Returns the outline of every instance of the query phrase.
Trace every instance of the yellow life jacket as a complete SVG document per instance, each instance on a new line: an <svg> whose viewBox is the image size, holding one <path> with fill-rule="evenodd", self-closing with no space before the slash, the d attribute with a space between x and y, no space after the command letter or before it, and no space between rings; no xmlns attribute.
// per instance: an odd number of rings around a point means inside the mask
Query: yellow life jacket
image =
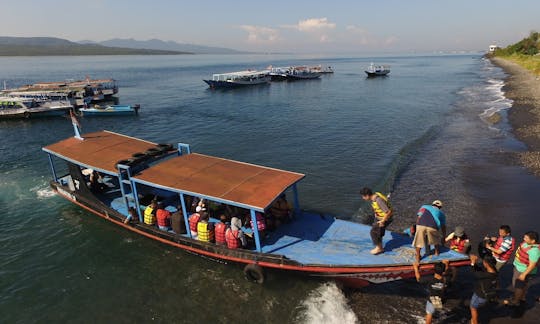
<svg viewBox="0 0 540 324"><path fill-rule="evenodd" d="M147 206L144 212L144 223L150 225L154 225L156 221L156 217L154 213L153 214L154 210L151 206Z"/></svg>
<svg viewBox="0 0 540 324"><path fill-rule="evenodd" d="M376 217L381 220L386 217L386 213L382 211L382 210L379 205L376 201L372 201L372 207L374 211ZM375 195L376 195L382 199L386 204L389 210L392 210L392 208L387 196L386 196L379 192L376 192Z"/></svg>
<svg viewBox="0 0 540 324"><path fill-rule="evenodd" d="M205 222L199 222L197 225L198 240L206 242L210 242L214 240L214 230L210 230L208 227L209 224Z"/></svg>

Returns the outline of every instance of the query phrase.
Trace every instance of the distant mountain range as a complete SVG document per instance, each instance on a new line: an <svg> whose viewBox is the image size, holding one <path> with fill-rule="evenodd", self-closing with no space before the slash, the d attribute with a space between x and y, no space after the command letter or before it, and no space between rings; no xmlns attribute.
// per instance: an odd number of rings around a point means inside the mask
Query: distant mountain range
<svg viewBox="0 0 540 324"><path fill-rule="evenodd" d="M63 39L51 37L0 37L0 56L39 56L62 55L165 55L192 54L192 52L176 50L147 49L131 47L107 46L95 43L91 44L82 44Z"/></svg>
<svg viewBox="0 0 540 324"><path fill-rule="evenodd" d="M248 53L227 48L205 46L192 44L180 43L172 41L165 41L157 39L144 40L126 39L120 39L116 38L100 42L96 42L87 40L80 41L77 43L86 44L97 44L105 46L119 47L123 48L142 49L163 50L172 51L189 52L197 54L235 54Z"/></svg>

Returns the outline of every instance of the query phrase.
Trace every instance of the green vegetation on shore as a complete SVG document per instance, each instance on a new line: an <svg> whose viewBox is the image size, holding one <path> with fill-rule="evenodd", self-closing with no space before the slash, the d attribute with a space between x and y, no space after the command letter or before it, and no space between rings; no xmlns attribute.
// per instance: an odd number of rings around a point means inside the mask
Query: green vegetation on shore
<svg viewBox="0 0 540 324"><path fill-rule="evenodd" d="M498 49L490 55L506 59L514 62L540 76L540 32L532 31L529 36L516 43L503 48Z"/></svg>

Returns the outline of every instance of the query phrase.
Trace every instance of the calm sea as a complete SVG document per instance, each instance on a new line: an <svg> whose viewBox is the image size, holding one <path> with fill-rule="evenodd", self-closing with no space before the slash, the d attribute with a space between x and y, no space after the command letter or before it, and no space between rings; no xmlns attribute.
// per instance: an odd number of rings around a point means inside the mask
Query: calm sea
<svg viewBox="0 0 540 324"><path fill-rule="evenodd" d="M504 73L477 55L449 56L357 57L233 55L178 56L52 57L0 58L0 79L10 87L38 81L111 77L118 80L120 104L141 104L140 116L123 118L81 118L83 132L106 129L157 142L188 143L198 152L305 173L308 177L299 185L302 208L330 213L355 222L368 222L369 207L362 204L357 193L363 185L391 193L398 216L393 226L397 231L413 223L417 206L438 198L444 201L450 228L462 224L474 238L496 232L499 223L510 222L518 236L538 223L531 215L534 211L529 193L540 192L540 182L512 162L512 154L525 148L510 135L505 110L512 105L502 94ZM345 323L378 321L411 322L423 315L422 295L415 290L404 297L401 291L410 282L377 286L361 291L342 291L333 283L270 271L263 286L246 283L240 266L222 264L183 252L120 229L54 195L48 187L50 176L47 159L41 147L73 135L68 118L38 120L0 121L0 313L4 323L51 322L272 322ZM217 73L254 68L301 64L334 66L335 73L314 81L273 83L266 86L225 91L210 91L201 80ZM392 73L386 78L366 79L363 69L372 62L391 65ZM484 118L494 111L501 111L502 122L491 126Z"/></svg>

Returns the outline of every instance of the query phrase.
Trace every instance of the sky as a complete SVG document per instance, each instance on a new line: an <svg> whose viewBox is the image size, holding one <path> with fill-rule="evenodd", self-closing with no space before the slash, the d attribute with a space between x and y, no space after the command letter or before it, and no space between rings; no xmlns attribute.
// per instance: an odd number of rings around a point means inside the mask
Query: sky
<svg viewBox="0 0 540 324"><path fill-rule="evenodd" d="M138 40L157 39L259 52L334 53L353 53L386 52L391 53L486 50L491 43L504 46L517 42L534 30L540 30L540 0L446 0L310 0L273 0L269 1L251 0L111 0L1 0L2 19L0 36L36 37L41 36L64 38L73 41L87 40L100 41L116 38L133 38Z"/></svg>

